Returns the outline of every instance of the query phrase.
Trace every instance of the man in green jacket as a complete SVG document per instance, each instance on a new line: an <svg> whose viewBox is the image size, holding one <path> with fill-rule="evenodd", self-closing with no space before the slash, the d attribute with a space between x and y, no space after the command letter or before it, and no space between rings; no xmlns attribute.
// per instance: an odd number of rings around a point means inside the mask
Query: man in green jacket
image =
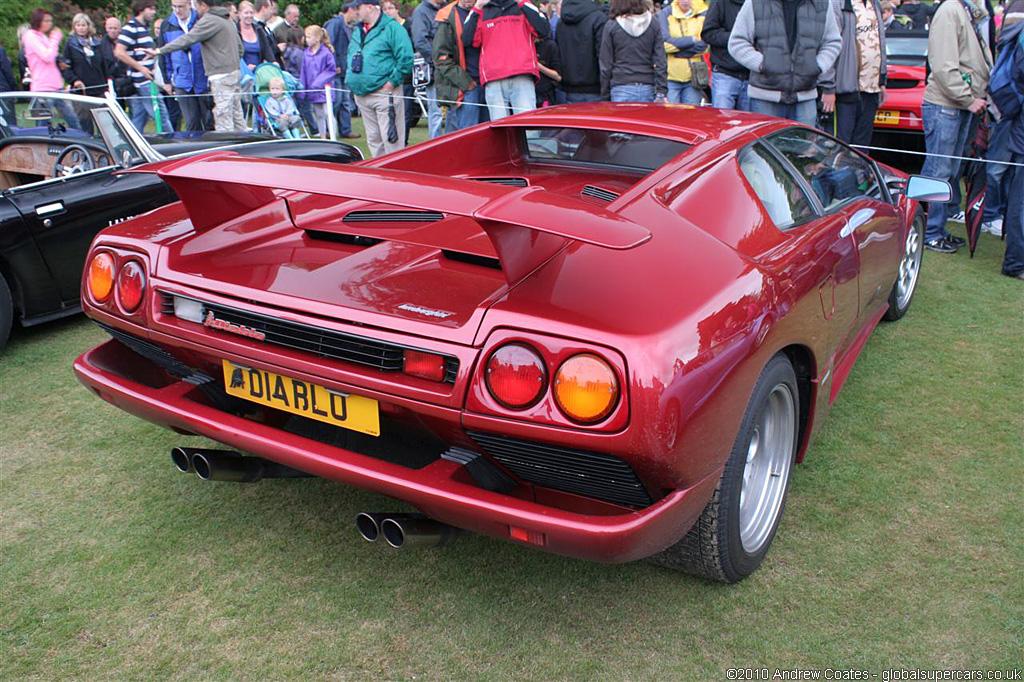
<svg viewBox="0 0 1024 682"><path fill-rule="evenodd" d="M236 26L229 18L230 14L226 0L196 0L195 6L200 18L190 30L152 53L157 56L188 48L195 43L200 43L204 70L207 74L214 103L214 119L216 131L248 130L248 126L242 112L240 82L240 59L243 52L243 46Z"/></svg>
<svg viewBox="0 0 1024 682"><path fill-rule="evenodd" d="M352 93L364 121L369 149L373 157L403 148L405 137L405 104L402 98L402 83L406 75L411 74L413 55L411 40L403 27L381 11L378 0L357 0L357 10L360 22L354 27L347 55L346 84Z"/></svg>

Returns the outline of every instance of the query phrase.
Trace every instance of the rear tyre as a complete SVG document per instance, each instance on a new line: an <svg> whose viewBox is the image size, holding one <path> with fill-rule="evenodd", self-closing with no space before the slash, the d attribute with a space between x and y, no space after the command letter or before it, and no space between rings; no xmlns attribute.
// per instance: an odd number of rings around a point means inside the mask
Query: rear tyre
<svg viewBox="0 0 1024 682"><path fill-rule="evenodd" d="M13 322L13 303L10 290L3 276L0 274L0 351L6 346Z"/></svg>
<svg viewBox="0 0 1024 682"><path fill-rule="evenodd" d="M751 574L762 562L774 537L783 511L798 440L799 402L795 372L786 355L778 354L772 358L759 377L743 418L732 452L710 501L693 527L679 542L651 558L652 563L721 582L734 583Z"/></svg>
<svg viewBox="0 0 1024 682"><path fill-rule="evenodd" d="M888 321L895 321L901 319L906 313L911 303L919 278L923 252L925 221L923 213L919 210L909 230L904 245L896 280L891 290L888 302L889 307L883 318Z"/></svg>

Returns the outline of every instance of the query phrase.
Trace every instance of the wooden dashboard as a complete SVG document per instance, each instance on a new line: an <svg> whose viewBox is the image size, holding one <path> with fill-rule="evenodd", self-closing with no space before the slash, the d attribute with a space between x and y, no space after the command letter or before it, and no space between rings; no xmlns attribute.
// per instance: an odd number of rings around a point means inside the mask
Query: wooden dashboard
<svg viewBox="0 0 1024 682"><path fill-rule="evenodd" d="M56 161L67 145L64 141L42 142L44 141L34 141L30 142L17 142L4 146L0 151L0 189L5 189L29 182L52 178ZM112 160L107 154L89 149L95 168L100 168L112 165ZM25 175L33 177L30 179L18 178Z"/></svg>

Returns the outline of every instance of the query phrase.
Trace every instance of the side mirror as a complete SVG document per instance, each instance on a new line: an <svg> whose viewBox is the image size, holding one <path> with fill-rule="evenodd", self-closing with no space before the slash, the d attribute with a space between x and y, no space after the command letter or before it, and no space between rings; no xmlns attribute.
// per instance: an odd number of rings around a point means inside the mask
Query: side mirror
<svg viewBox="0 0 1024 682"><path fill-rule="evenodd" d="M928 202L948 202L952 194L952 188L948 182L918 175L912 175L907 183L906 190L906 196L910 199Z"/></svg>

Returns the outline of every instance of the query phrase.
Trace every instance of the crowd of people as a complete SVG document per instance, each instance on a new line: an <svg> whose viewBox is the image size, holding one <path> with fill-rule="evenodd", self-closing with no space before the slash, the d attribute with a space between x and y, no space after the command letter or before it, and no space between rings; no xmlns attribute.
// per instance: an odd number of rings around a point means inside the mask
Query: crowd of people
<svg viewBox="0 0 1024 682"><path fill-rule="evenodd" d="M847 143L869 144L876 110L885 103L887 79L886 36L905 31L929 31L929 74L922 110L927 153L922 174L951 181L957 195L951 204L933 204L928 216L926 248L953 254L964 242L946 229L952 212L960 211L958 177L966 142L989 107L987 89L998 28L1005 22L1004 36L1020 34L1014 24L1024 16L1020 0L1006 7L988 0L764 0L670 0L661 7L650 0L611 0L607 6L592 0L422 0L409 14L392 0L351 0L323 25L302 25L299 6L288 5L280 17L275 0L171 0L171 15L158 19L155 0L133 0L130 20L107 17L100 36L88 15L76 14L67 41L47 10L35 9L20 37L22 83L36 91L65 90L98 94L110 83L130 104L132 121L141 131L151 119L164 129L239 130L248 128L243 84L265 63L279 68L259 109L279 133L292 137L304 128L325 137L331 117L341 138L354 138L350 117L358 110L374 157L407 145L409 117L423 101L430 138L534 108L568 102L668 102L746 110L817 125L823 115L834 117L831 132ZM1006 172L1016 166L992 164L989 178L995 199L986 209L984 230L1003 234L1003 214L1019 222L1019 209L1006 198L1024 196L1024 173ZM990 160L1009 161L1024 159L1024 123L1006 116L993 130ZM1010 229L1004 274L1024 277L1024 244ZM17 88L8 57L0 50L0 90ZM326 85L332 90L332 115L328 117Z"/></svg>

